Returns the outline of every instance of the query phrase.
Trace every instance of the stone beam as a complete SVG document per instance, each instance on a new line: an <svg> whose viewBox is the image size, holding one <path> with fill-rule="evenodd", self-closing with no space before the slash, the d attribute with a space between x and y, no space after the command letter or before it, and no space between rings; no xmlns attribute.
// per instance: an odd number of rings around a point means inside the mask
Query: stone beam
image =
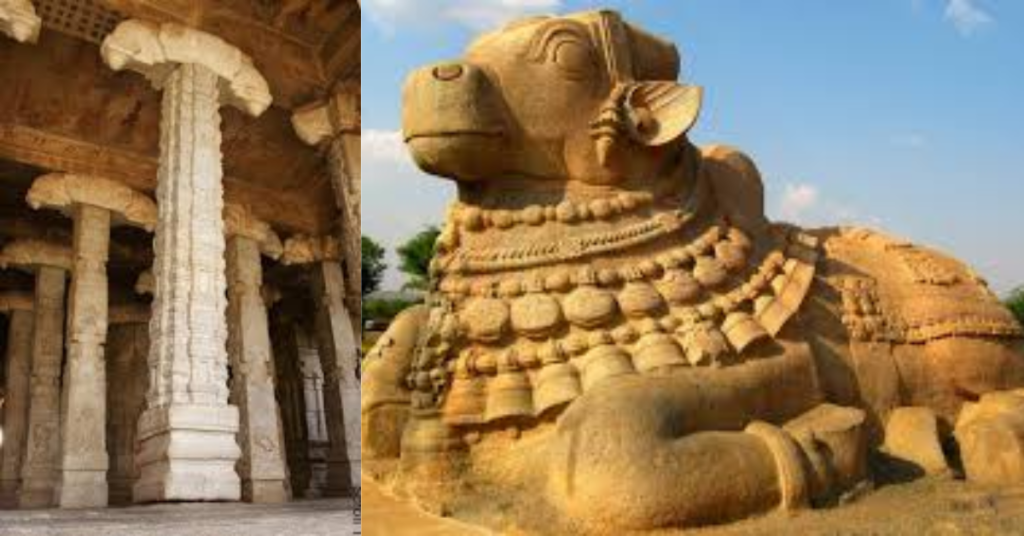
<svg viewBox="0 0 1024 536"><path fill-rule="evenodd" d="M28 0L0 0L0 31L19 42L35 43L38 39L41 26L41 19L37 16L33 4Z"/></svg>
<svg viewBox="0 0 1024 536"><path fill-rule="evenodd" d="M220 38L176 24L158 25L131 19L122 23L100 45L104 61L115 70L128 69L141 73L163 92L160 131L160 155L157 183L158 220L156 231L154 269L155 283L149 359L150 381L145 410L139 420L137 458L141 474L133 490L134 502L177 500L239 500L242 486L234 467L241 454L235 439L240 427L238 409L228 402L228 374L225 259L220 106L227 104L257 116L272 102L267 84L246 55Z"/></svg>
<svg viewBox="0 0 1024 536"><path fill-rule="evenodd" d="M73 216L73 207L77 204L88 205L109 211L112 215L112 224L121 224L139 227L151 232L155 229L157 217L157 208L155 203L147 196L117 181L97 176L62 173L54 173L39 177L35 180L26 196L26 201L33 209L48 208L56 209L68 216Z"/></svg>
<svg viewBox="0 0 1024 536"><path fill-rule="evenodd" d="M155 190L158 165L157 159L147 155L92 143L21 125L0 124L0 157L47 169L59 169L82 175L97 175L121 182L134 189L149 193ZM223 180L225 201L249 206L257 217L292 232L319 233L329 228L330 224L322 211L312 210L319 202L304 196L258 186L236 177L227 177Z"/></svg>
<svg viewBox="0 0 1024 536"><path fill-rule="evenodd" d="M338 261L340 257L340 249L338 240L332 236L313 236L301 234L290 237L285 241L281 261L284 265L306 264L324 261Z"/></svg>
<svg viewBox="0 0 1024 536"><path fill-rule="evenodd" d="M20 292L4 292L0 294L0 313L10 313L14 311L31 311L34 307L34 298L30 293Z"/></svg>

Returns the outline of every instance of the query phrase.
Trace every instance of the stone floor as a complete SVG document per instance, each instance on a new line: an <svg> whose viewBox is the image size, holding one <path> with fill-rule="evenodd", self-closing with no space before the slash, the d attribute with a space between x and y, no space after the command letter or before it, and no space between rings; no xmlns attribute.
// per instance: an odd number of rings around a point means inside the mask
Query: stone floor
<svg viewBox="0 0 1024 536"><path fill-rule="evenodd" d="M278 505L257 505L233 503L211 504L168 504L97 510L58 510L0 511L0 536L125 536L129 535L246 536L361 536L361 524L355 502L349 499L302 501Z"/></svg>

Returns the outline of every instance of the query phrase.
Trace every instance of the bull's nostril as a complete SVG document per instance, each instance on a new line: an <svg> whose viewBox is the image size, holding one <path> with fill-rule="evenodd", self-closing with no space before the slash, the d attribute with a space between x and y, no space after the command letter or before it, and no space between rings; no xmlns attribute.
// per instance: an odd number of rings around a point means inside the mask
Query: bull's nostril
<svg viewBox="0 0 1024 536"><path fill-rule="evenodd" d="M436 79L443 81L450 81L459 78L463 73L463 66L456 64L449 64L447 65L442 65L434 67L433 74Z"/></svg>

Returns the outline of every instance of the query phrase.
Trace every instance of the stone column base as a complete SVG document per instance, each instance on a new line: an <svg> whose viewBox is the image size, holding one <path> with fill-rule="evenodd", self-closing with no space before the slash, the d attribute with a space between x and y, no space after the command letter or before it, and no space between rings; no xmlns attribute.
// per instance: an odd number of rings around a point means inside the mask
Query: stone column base
<svg viewBox="0 0 1024 536"><path fill-rule="evenodd" d="M173 405L148 409L139 418L138 435L139 444L136 461L140 468L140 476L133 489L133 499L135 503L169 501L238 501L241 497L241 488L235 465L241 454L235 438L238 430L239 417L237 407L228 405L220 406Z"/></svg>
<svg viewBox="0 0 1024 536"><path fill-rule="evenodd" d="M281 503L288 502L290 499L284 480L244 480L242 483L242 492L245 500L254 503Z"/></svg>
<svg viewBox="0 0 1024 536"><path fill-rule="evenodd" d="M48 508L53 506L54 502L53 500L54 488L48 485L33 487L28 482L23 482L22 487L18 495L18 507L22 509Z"/></svg>
<svg viewBox="0 0 1024 536"><path fill-rule="evenodd" d="M107 474L106 470L74 470L64 469L56 489L57 505L61 508L101 508L108 506L108 493Z"/></svg>

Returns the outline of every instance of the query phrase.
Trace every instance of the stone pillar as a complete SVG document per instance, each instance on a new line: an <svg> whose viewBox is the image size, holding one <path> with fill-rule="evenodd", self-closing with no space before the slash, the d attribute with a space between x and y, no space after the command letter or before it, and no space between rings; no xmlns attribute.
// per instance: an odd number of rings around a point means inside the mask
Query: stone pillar
<svg viewBox="0 0 1024 536"><path fill-rule="evenodd" d="M343 299L343 281L340 266L337 262L325 261L313 264L313 293L317 309L315 322L316 336L324 377L323 392L329 439L331 443L328 459L328 481L326 493L333 496L344 494L360 484L360 393L357 372L359 364L355 337Z"/></svg>
<svg viewBox="0 0 1024 536"><path fill-rule="evenodd" d="M291 120L298 136L309 145L318 146L326 155L337 206L341 214L338 239L341 247L346 277L346 295L352 299L347 304L353 320L353 329L360 333L358 299L361 295L361 274L360 153L360 134L361 130L360 91L358 84L345 84L336 88L333 95L328 101L313 103L296 111Z"/></svg>
<svg viewBox="0 0 1024 536"><path fill-rule="evenodd" d="M0 0L0 32L5 34L19 42L35 43L38 39L41 26L41 20L37 15L33 6L29 0Z"/></svg>
<svg viewBox="0 0 1024 536"><path fill-rule="evenodd" d="M108 461L106 447L106 375L104 353L107 329L108 290L106 264L109 250L110 212L101 208L77 204L74 219L74 263L70 293L67 352L62 403L62 421L60 470L57 488L57 505L67 508L102 507L107 505L107 477Z"/></svg>
<svg viewBox="0 0 1024 536"><path fill-rule="evenodd" d="M230 207L224 212L228 235L226 263L228 279L228 351L232 368L231 401L238 406L240 415L239 444L243 454L237 466L242 484L242 498L247 501L264 503L285 502L289 499L286 481L285 457L280 418L275 397L274 376L267 310L261 290L262 282L261 249L274 259L281 256L281 243L265 223L255 220L243 207Z"/></svg>
<svg viewBox="0 0 1024 536"><path fill-rule="evenodd" d="M23 508L47 507L53 505L59 452L60 414L60 368L63 354L66 277L72 266L72 250L65 245L36 240L18 240L6 244L0 254L0 268L16 267L34 272L36 276L32 344L32 357L26 444L22 464L22 480L18 495L19 506Z"/></svg>
<svg viewBox="0 0 1024 536"><path fill-rule="evenodd" d="M110 467L108 474L110 505L126 505L132 503L132 488L139 475L135 462L135 448L136 424L144 408L148 369L145 362L149 348L148 324L150 315L148 306L141 304L111 306L110 327L106 349L108 378L109 385L117 385L118 389L108 389L107 396L108 419L107 438Z"/></svg>
<svg viewBox="0 0 1024 536"><path fill-rule="evenodd" d="M151 322L150 379L146 408L139 421L137 460L142 472L133 492L135 502L178 500L239 500L242 488L234 466L241 454L235 439L239 425L238 408L229 404L227 383L225 246L223 217L220 106L227 102L255 116L265 111L271 100L266 82L243 53L218 37L174 24L156 25L130 19L120 24L104 41L100 51L106 63L116 70L129 69L142 73L163 91L157 197L159 210L155 241L153 318Z"/></svg>
<svg viewBox="0 0 1024 536"><path fill-rule="evenodd" d="M29 404L29 398L34 316L32 310L32 297L23 296L16 300L6 295L0 308L10 313L5 361L6 384L3 408L3 444L0 450L0 507L9 508L17 506L17 491L21 482L21 469L26 441Z"/></svg>
<svg viewBox="0 0 1024 536"><path fill-rule="evenodd" d="M303 394L303 383L294 317L278 308L273 318L273 340L275 357L278 397L281 409L291 488L295 495L306 497L311 478L309 459L308 436L305 417L306 412Z"/></svg>
<svg viewBox="0 0 1024 536"><path fill-rule="evenodd" d="M119 221L150 230L155 226L156 207L150 199L120 183L100 177L57 173L43 176L35 180L26 197L27 204L36 209L43 207L71 213L74 225L73 264L71 290L69 294L67 356L63 377L59 469L56 497L57 504L64 508L104 507L108 504L107 474L109 463L106 441L107 412L105 347L108 322L108 285L106 267L109 250L112 215L116 214Z"/></svg>

